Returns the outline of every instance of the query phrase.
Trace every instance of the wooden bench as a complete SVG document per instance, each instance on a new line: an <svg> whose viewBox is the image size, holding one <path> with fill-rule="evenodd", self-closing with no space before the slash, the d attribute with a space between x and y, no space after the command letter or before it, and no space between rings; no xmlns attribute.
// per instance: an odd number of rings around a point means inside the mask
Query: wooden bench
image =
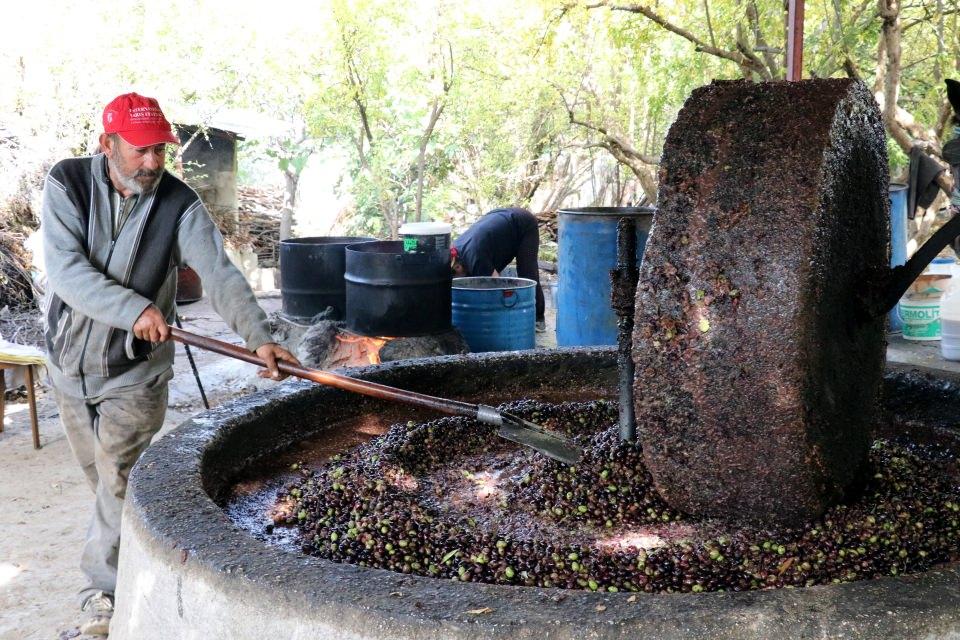
<svg viewBox="0 0 960 640"><path fill-rule="evenodd" d="M34 450L41 448L39 436L39 427L36 406L34 368L37 365L29 364L23 364L0 361L0 432L3 432L3 422L5 411L5 394L6 388L5 371L8 369L13 369L20 366L26 367L26 383Z"/></svg>

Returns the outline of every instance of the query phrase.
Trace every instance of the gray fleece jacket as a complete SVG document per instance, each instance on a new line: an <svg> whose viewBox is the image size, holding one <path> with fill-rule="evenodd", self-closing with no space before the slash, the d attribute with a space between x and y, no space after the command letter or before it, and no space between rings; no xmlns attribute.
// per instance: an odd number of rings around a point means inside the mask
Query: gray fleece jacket
<svg viewBox="0 0 960 640"><path fill-rule="evenodd" d="M196 193L173 175L165 172L153 192L142 194L114 239L106 156L101 155L63 160L51 169L44 186L41 225L48 284L45 312L45 335L52 381L63 393L92 399L116 388L138 384L168 373L173 363L174 343L152 344L135 338L131 329L143 310L153 302L171 323L174 319L177 266L191 266L199 275L215 309L251 350L272 341L268 321L245 279L225 254L222 237Z"/></svg>

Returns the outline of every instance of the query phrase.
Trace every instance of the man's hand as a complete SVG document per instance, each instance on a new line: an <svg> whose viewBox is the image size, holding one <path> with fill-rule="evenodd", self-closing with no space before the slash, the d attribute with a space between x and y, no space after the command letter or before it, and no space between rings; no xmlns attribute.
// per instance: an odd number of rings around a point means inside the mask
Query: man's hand
<svg viewBox="0 0 960 640"><path fill-rule="evenodd" d="M133 327L133 332L136 337L142 340L154 343L167 341L170 336L169 327L162 313L155 305L151 304L145 309L138 318Z"/></svg>
<svg viewBox="0 0 960 640"><path fill-rule="evenodd" d="M300 367L300 363L294 355L276 343L268 343L259 347L256 351L256 355L265 361L267 368L259 371L258 374L260 377L277 380L282 380L289 376L286 374L281 373L277 367L277 361L278 359Z"/></svg>

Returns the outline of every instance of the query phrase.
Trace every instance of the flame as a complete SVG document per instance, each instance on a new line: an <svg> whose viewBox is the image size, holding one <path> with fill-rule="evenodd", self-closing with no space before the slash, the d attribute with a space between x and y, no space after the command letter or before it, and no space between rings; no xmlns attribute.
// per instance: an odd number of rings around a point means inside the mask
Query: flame
<svg viewBox="0 0 960 640"><path fill-rule="evenodd" d="M388 342L395 338L389 337L370 337L348 334L339 333L335 336L338 341L344 343L357 345L360 351L364 352L370 364L380 364L381 360L379 354L381 348Z"/></svg>

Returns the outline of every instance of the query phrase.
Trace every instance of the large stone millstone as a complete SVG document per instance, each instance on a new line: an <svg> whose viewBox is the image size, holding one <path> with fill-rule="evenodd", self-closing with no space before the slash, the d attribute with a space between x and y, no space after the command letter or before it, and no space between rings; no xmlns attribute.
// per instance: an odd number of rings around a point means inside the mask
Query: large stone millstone
<svg viewBox="0 0 960 640"><path fill-rule="evenodd" d="M862 315L855 300L869 276L888 266L887 160L881 114L863 83L842 79L757 84L723 80L693 91L668 134L661 164L658 212L647 244L637 292L634 343L637 433L658 491L669 504L686 513L748 523L795 525L817 516L855 487L864 470L885 362L883 321Z"/></svg>

